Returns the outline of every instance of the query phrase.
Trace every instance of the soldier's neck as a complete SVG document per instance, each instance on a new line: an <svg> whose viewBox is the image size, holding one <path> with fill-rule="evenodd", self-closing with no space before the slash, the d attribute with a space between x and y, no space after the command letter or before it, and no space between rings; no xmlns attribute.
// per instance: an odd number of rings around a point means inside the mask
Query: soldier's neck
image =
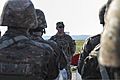
<svg viewBox="0 0 120 80"><path fill-rule="evenodd" d="M7 35L7 34L11 35L16 36L22 35L27 36L27 30L18 28L8 28L8 29L5 34Z"/></svg>
<svg viewBox="0 0 120 80"><path fill-rule="evenodd" d="M66 33L61 32L63 33L58 32L60 33L57 33L57 35L62 36Z"/></svg>

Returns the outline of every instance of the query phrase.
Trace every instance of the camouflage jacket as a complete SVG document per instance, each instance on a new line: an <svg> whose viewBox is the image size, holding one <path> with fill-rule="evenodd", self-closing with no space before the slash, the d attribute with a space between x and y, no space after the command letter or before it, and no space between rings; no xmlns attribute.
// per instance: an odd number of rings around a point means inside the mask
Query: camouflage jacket
<svg viewBox="0 0 120 80"><path fill-rule="evenodd" d="M80 57L78 63L78 71L81 75L81 70L85 59L95 47L97 45L100 43L100 39L101 35L99 34L88 38L84 43L82 49L80 53Z"/></svg>
<svg viewBox="0 0 120 80"><path fill-rule="evenodd" d="M50 47L43 43L38 42L33 40L31 40L27 37L23 35L18 35L13 37L13 36L9 34L10 35L6 34L8 35L4 35L0 40L0 72L0 80L10 80L8 79L15 80L27 80L25 79L34 80L51 80L55 79L58 75L57 72L55 75L54 72L59 69L57 69L57 64L56 66L53 54L54 52Z"/></svg>
<svg viewBox="0 0 120 80"><path fill-rule="evenodd" d="M56 65L58 65L58 68L62 70L62 69L66 67L67 63L67 62L66 58L67 60L65 53L64 55L64 51L63 53L62 51L58 46L56 42L52 40L45 40L41 37L37 37L33 39L33 40L44 43L45 44L49 46L53 49L54 53L55 60L53 61L56 61Z"/></svg>
<svg viewBox="0 0 120 80"><path fill-rule="evenodd" d="M65 53L67 56L67 57L71 56L75 53L76 47L75 40L72 39L71 36L70 36L66 34L65 34L62 36L55 35L50 38L50 40L54 40L58 45L60 48L61 49L63 49Z"/></svg>

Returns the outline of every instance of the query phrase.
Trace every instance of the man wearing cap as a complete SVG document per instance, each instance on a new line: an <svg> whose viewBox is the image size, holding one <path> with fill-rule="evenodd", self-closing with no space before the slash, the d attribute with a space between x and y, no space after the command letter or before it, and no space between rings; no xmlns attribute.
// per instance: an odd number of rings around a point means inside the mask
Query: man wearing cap
<svg viewBox="0 0 120 80"><path fill-rule="evenodd" d="M71 77L70 64L71 58L75 52L76 49L75 40L72 39L70 35L66 34L64 31L64 27L65 27L63 22L57 22L56 24L56 28L58 32L53 36L49 39L52 40L54 40L62 50L65 54L67 58L67 64L66 68L68 79L69 80L71 80L72 75Z"/></svg>

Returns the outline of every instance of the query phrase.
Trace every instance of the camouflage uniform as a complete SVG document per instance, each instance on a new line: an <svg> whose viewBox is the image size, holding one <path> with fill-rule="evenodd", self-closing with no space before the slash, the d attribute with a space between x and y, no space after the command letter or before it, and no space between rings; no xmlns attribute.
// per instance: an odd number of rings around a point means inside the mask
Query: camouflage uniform
<svg viewBox="0 0 120 80"><path fill-rule="evenodd" d="M66 56L67 58L67 67L66 68L68 76L68 79L71 79L72 75L71 77L70 64L71 58L75 51L76 46L75 48L75 41L71 38L72 37L64 33L62 36L61 34L61 36L57 34L51 37L50 40L51 40L55 41L58 45L61 50L62 48L62 50ZM60 22L61 27L62 26L64 26L64 24ZM57 24L57 28L58 26L59 24ZM59 23L59 22L58 21L58 23Z"/></svg>
<svg viewBox="0 0 120 80"><path fill-rule="evenodd" d="M40 43L30 39L28 36L27 31L31 28L36 28L37 24L36 13L33 5L31 1L29 0L9 0L4 7L3 12L1 18L1 26L8 26L8 30L6 32L2 37L0 40L0 80L49 80L47 79L52 80L59 74L54 75L50 74L49 71L50 70L55 71L54 68L55 65L53 59L55 58L51 56L54 51L47 45L43 43Z"/></svg>
<svg viewBox="0 0 120 80"><path fill-rule="evenodd" d="M41 43L43 43L52 48L54 52L53 55L54 58L52 59L56 65L54 66L50 66L55 68L53 69L55 70L50 69L52 70L49 70L49 74L54 73L51 75L55 75L58 74L58 70L61 69L63 69L66 65L66 59L64 55L57 45L56 42L50 40L48 41L43 39L42 36L44 32L45 34L45 28L47 28L47 25L44 14L40 9L36 9L37 18L38 22L38 24L37 28L33 29L32 29L29 31L31 35L31 39ZM49 78L47 79L49 80Z"/></svg>

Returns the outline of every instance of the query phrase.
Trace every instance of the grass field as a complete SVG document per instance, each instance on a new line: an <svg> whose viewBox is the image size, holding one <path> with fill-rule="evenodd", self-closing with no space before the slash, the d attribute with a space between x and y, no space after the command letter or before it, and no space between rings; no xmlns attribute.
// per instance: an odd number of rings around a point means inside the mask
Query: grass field
<svg viewBox="0 0 120 80"><path fill-rule="evenodd" d="M79 53L80 52L84 42L84 40L77 40L75 41L76 43L76 53Z"/></svg>

